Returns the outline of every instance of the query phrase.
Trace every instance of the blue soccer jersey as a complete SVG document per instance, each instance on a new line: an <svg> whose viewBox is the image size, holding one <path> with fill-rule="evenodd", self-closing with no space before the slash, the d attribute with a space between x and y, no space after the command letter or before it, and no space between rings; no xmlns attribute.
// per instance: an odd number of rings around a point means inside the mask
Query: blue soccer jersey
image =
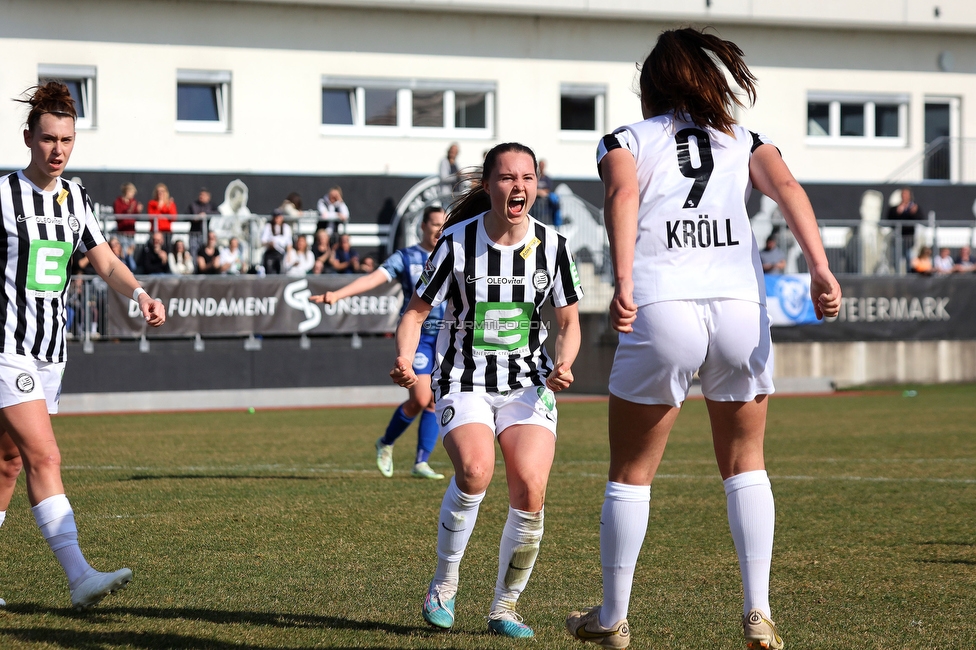
<svg viewBox="0 0 976 650"><path fill-rule="evenodd" d="M389 277L390 281L397 279L401 284L404 298L401 316L414 292L429 257L430 253L418 244L410 247L398 250L387 259L380 267ZM442 304L432 308L422 327L422 336L436 338L440 323L443 319L446 304Z"/></svg>

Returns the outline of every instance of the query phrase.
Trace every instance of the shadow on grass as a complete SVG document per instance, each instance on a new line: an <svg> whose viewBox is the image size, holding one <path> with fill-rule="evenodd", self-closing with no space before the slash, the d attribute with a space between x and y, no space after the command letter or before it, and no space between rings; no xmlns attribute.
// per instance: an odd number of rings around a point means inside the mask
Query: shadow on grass
<svg viewBox="0 0 976 650"><path fill-rule="evenodd" d="M976 566L976 560L960 559L926 559L917 561L921 563L934 564L961 565Z"/></svg>
<svg viewBox="0 0 976 650"><path fill-rule="evenodd" d="M110 647L126 647L140 649L167 649L178 648L186 650L262 650L283 649L287 650L289 646L277 645L271 646L232 642L194 636L159 632L105 632L60 630L48 628L0 628L0 642L4 638L27 643L43 643L62 648L82 650L100 650ZM357 645L355 646L329 646L341 650L351 650L355 647L376 650L394 650L393 646L377 645ZM293 646L295 649L308 646Z"/></svg>
<svg viewBox="0 0 976 650"><path fill-rule="evenodd" d="M210 479L223 480L290 480L313 481L321 481L327 477L321 476L272 475L253 475L241 474L237 475L229 474L173 474L169 475L138 475L127 478L119 479L120 482L160 480Z"/></svg>
<svg viewBox="0 0 976 650"><path fill-rule="evenodd" d="M324 629L381 632L398 636L411 636L419 638L440 636L446 633L426 626L411 626L312 614L295 614L279 612L227 611L197 608L108 607L80 612L72 609L48 607L30 603L7 604L6 612L22 615L52 615L98 623L116 623L119 616L138 617L154 620L175 619L221 624L240 624L287 629ZM179 635L149 632L107 632L100 635L120 637L131 636L132 640L121 639L113 642L122 645L129 644L139 648L165 647L170 648L224 647L257 649L265 647L226 643L222 645L208 645L211 641L186 636L186 644L166 641L166 637ZM0 628L0 635L10 635L23 640L39 641L44 639L35 635L41 634L77 636L88 633L40 628ZM456 630L449 634L468 637L483 636L479 633ZM102 648L95 640L87 643L63 647ZM151 644L137 641L143 637L157 638Z"/></svg>

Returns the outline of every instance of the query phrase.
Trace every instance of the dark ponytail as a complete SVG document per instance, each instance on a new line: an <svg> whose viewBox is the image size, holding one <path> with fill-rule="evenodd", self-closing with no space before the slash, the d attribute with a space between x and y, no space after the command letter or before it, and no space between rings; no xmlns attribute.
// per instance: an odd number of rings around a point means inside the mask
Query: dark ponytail
<svg viewBox="0 0 976 650"><path fill-rule="evenodd" d="M756 79L744 62L742 50L734 43L692 28L665 31L661 34L655 46L641 67L640 81L641 101L653 117L672 111L679 115L684 114L696 125L710 127L730 135L735 121L732 114L733 105L746 106L730 86L716 60L726 68L736 83L747 95L750 105L756 101Z"/></svg>
<svg viewBox="0 0 976 650"><path fill-rule="evenodd" d="M33 133L42 114L50 114L62 117L69 117L76 121L77 115L74 101L67 86L59 81L50 81L42 85L35 86L26 90L23 97L13 100L32 106L27 118L27 128Z"/></svg>
<svg viewBox="0 0 976 650"><path fill-rule="evenodd" d="M532 149L519 143L511 142L497 145L487 152L482 168L474 167L459 173L459 180L462 185L466 183L470 186L449 206L448 216L441 231L452 225L482 213L491 209L490 197L484 187L488 178L495 167L500 154L511 152L529 155L533 161L533 169L538 170L537 159Z"/></svg>

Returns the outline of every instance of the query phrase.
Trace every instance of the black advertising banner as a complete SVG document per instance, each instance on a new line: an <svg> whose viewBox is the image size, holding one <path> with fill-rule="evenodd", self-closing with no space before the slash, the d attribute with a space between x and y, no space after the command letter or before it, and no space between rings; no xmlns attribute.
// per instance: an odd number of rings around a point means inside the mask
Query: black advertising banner
<svg viewBox="0 0 976 650"><path fill-rule="evenodd" d="M144 276L139 279L152 297L160 299L166 308L166 324L159 328L147 328L135 302L109 289L106 304L108 337L132 337L191 337L197 334L210 336L282 335L359 333L386 333L395 331L402 302L402 293L399 283L387 283L365 294L344 299L333 306L309 302L309 296L340 288L359 276L320 275L297 278L285 276Z"/></svg>
<svg viewBox="0 0 976 650"><path fill-rule="evenodd" d="M940 277L912 276L843 276L839 278L844 296L838 318L813 325L802 325L771 328L775 342L914 340L976 340L976 275L966 274Z"/></svg>

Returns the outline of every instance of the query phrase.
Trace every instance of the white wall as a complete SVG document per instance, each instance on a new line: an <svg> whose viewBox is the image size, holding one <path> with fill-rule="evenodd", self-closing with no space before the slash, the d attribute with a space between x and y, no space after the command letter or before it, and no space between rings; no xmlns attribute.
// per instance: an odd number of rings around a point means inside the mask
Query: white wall
<svg viewBox="0 0 976 650"><path fill-rule="evenodd" d="M667 16L660 2L537 0L538 16L514 13L514 3L481 15L490 4L473 0L444 0L456 13L325 6L342 3L161 2L112 0L74 3L60 0L0 1L1 97L13 97L36 81L38 63L97 66L96 129L82 132L70 167L86 169L278 173L426 175L433 172L449 141L444 138L323 135L320 130L321 75L490 81L497 84L494 139L460 138L462 165L477 164L483 151L499 141L522 140L550 162L550 172L557 177L595 178L594 141L559 137L559 83L599 83L607 85L606 129L641 119L635 93L635 61L644 58L660 30L674 25L647 19ZM817 29L823 17L839 20L841 2L820 3L825 13L818 18L782 8L801 3L714 1L712 17L720 17L719 33L741 45L760 83L758 105L741 115L742 123L775 139L800 180L880 181L922 149L922 108L926 94L961 97L961 135L976 134L976 43L965 30L976 27L974 2L941 2L945 27L921 17L921 2L897 2L897 32L857 27L881 11L876 0L851 15L852 28ZM806 137L806 93L811 90L910 93L908 145L899 149L810 145ZM179 133L175 127L176 69L231 70L231 133L222 134ZM11 102L0 103L0 169L24 166L27 158L20 134L26 111ZM953 52L954 72L938 70L939 53ZM620 12L627 20L572 17L580 12L603 16ZM52 15L66 32L56 40L49 38ZM392 0L378 4L399 7L410 3Z"/></svg>

